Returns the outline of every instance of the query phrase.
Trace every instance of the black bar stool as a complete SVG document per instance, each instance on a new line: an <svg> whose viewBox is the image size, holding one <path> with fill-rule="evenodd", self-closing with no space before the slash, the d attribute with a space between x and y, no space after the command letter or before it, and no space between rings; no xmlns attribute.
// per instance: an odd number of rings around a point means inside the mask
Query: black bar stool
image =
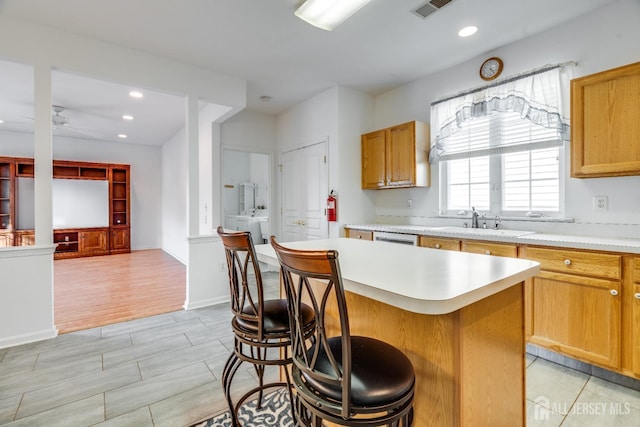
<svg viewBox="0 0 640 427"><path fill-rule="evenodd" d="M217 231L222 240L226 256L229 275L232 318L231 324L234 335L234 348L225 365L222 376L222 385L230 410L233 427L238 426L238 410L248 398L258 393L257 409L261 409L263 390L273 387L286 387L291 397L291 382L288 368L283 369L286 382L264 383L265 366L284 366L292 364L289 349L291 344L290 323L288 315L286 299L265 300L261 274L250 232L225 232L222 227L218 227ZM234 376L243 361L253 364L260 384L246 393L234 405L231 398L231 384ZM306 336L311 336L315 321L312 308L308 306L302 308L302 316L306 319L304 327Z"/></svg>
<svg viewBox="0 0 640 427"><path fill-rule="evenodd" d="M289 314L292 319L292 365L294 415L299 426L318 427L322 425L322 420L345 426L411 426L413 421L413 405L415 378L413 367L407 356L395 347L376 339L350 335L346 303L337 250L314 250L306 251L290 249L279 245L272 235L271 242L277 254L289 303ZM306 321L304 306L309 302L314 309L316 318L315 341L308 341L304 333ZM336 303L340 335L328 337L326 325L331 320L326 305Z"/></svg>

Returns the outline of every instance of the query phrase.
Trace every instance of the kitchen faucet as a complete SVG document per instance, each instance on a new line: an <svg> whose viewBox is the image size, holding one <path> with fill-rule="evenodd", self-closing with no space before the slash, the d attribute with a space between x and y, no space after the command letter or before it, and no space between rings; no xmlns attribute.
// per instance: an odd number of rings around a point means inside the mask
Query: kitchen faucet
<svg viewBox="0 0 640 427"><path fill-rule="evenodd" d="M472 215L471 228L479 228L478 219L478 213L475 209L475 207L472 207Z"/></svg>

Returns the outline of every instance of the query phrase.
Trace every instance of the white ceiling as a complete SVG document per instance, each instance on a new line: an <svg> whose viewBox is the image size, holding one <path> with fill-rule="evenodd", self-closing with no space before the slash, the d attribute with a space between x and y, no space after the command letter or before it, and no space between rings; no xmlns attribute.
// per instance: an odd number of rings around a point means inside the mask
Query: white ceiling
<svg viewBox="0 0 640 427"><path fill-rule="evenodd" d="M58 28L65 31L147 52L246 79L248 83L247 108L275 115L336 84L346 86L376 95L421 77L460 63L497 48L542 31L609 3L614 0L455 0L424 20L411 12L427 0L373 0L332 32L320 30L295 17L293 13L300 0L112 0L108 1L66 0L0 0L0 13ZM69 108L62 114L69 116L71 125L101 135L99 139L113 140L113 135L123 131L130 134L128 141L149 144L161 144L183 125L184 105L181 97L150 93L142 102L134 103L126 95L130 88L57 71L53 80L53 102ZM30 80L15 75L14 65L0 62L0 115L21 108L22 116L29 116L33 97ZM457 36L458 29L471 24L479 26L478 34L463 40ZM126 112L137 118L133 123L122 123L121 116ZM259 99L264 95L272 97L268 104ZM4 106L10 100L14 106ZM76 136L91 136L72 132Z"/></svg>

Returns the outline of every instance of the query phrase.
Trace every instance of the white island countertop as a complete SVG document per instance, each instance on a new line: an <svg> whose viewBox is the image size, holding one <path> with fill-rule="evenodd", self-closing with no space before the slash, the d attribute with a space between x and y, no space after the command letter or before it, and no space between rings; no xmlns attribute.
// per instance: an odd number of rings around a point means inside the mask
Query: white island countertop
<svg viewBox="0 0 640 427"><path fill-rule="evenodd" d="M450 313L499 292L523 281L539 273L539 263L528 260L431 249L422 247L344 238L280 243L284 246L296 249L337 249L345 290L413 312L434 315ZM256 246L257 259L273 266L280 266L274 250L269 244Z"/></svg>

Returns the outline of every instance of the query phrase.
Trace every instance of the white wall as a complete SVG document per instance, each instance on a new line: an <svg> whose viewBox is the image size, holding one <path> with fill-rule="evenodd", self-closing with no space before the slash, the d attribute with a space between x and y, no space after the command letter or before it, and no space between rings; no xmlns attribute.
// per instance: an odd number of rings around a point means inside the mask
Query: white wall
<svg viewBox="0 0 640 427"><path fill-rule="evenodd" d="M415 119L429 122L429 105L433 100L471 88L481 86L482 82L478 76L478 68L484 59L490 56L500 56L505 62L503 77L519 73L548 64L561 63L572 60L577 61L576 77L638 61L638 41L640 37L640 3L636 0L620 0L603 8L543 33L481 55L467 62L435 74L430 75L377 97L375 101L375 126L380 128ZM547 224L541 225L520 222L506 225L512 228L538 229L551 232L600 234L631 237L640 235L640 218L637 214L640 210L640 177L581 179L569 179L569 147L566 147L566 164L565 203L566 215L575 219L576 224ZM438 166L433 164L432 175L432 187L428 189L383 190L375 192L376 213L378 222L401 222L428 223L438 211ZM593 195L607 195L609 199L609 210L604 213L593 213L592 200ZM407 208L407 199L413 199L413 208Z"/></svg>
<svg viewBox="0 0 640 427"><path fill-rule="evenodd" d="M221 127L221 150L227 149L234 150L229 152L232 156L241 152L265 154L269 156L268 171L266 184L269 189L269 199L265 202L271 216L271 223L273 223L273 218L277 218L276 213L271 209L275 202L275 194L278 190L274 186L277 173L276 144L276 116L252 111L245 110L222 122ZM224 221L224 205L220 199L219 211L221 215L221 220ZM229 182L222 175L221 169L218 174L221 178L220 187ZM235 191L224 190L229 197L236 198ZM226 164L223 170L231 174L235 174L235 172L227 170ZM248 180L255 180L249 170ZM221 158L223 152L219 151L217 155ZM267 172L262 171L259 176L263 176Z"/></svg>
<svg viewBox="0 0 640 427"><path fill-rule="evenodd" d="M329 155L328 182L339 194L340 189L337 184L339 179L337 163L339 150L338 111L338 87L333 87L303 102L292 109L278 116L277 121L278 151L278 160L282 153L295 148L301 147L324 140L328 141L327 151ZM276 216L272 222L271 232L277 236L281 225L281 218ZM280 206L281 201L279 196L281 189L280 176L278 173L276 188L277 197L276 206ZM339 229L333 224L329 229L329 236L338 237ZM327 194L331 190L327 189Z"/></svg>
<svg viewBox="0 0 640 427"><path fill-rule="evenodd" d="M328 138L328 183L327 194L333 189L337 195L338 205L337 221L329 224L329 237L337 237L344 234L344 225L350 223L373 222L375 211L374 194L361 190L361 172L360 135L373 129L373 97L345 87L335 86L302 103L278 117L278 150L279 154L292 148L306 145L312 142Z"/></svg>
<svg viewBox="0 0 640 427"><path fill-rule="evenodd" d="M184 128L162 146L161 177L161 184L162 242L162 249L185 264L188 264L188 244L187 239L188 235L187 218L187 176L188 164L185 132Z"/></svg>
<svg viewBox="0 0 640 427"><path fill-rule="evenodd" d="M337 190L338 217L336 224L331 224L332 228L339 228L331 235L344 235L344 225L349 224L367 222L373 222L375 215L375 193L361 190L361 135L373 129L373 97L355 90L339 87L338 92L338 129L339 139L337 159L330 155L330 167L337 167L338 173L338 181L330 183L330 187Z"/></svg>
<svg viewBox="0 0 640 427"><path fill-rule="evenodd" d="M0 349L29 342L51 338L57 336L57 330L53 324L53 289L50 283L53 269L53 261L52 256L56 246L51 245L46 247L22 247L14 250L0 249L0 270L2 277L0 281ZM19 277L21 281L15 282L14 277Z"/></svg>

